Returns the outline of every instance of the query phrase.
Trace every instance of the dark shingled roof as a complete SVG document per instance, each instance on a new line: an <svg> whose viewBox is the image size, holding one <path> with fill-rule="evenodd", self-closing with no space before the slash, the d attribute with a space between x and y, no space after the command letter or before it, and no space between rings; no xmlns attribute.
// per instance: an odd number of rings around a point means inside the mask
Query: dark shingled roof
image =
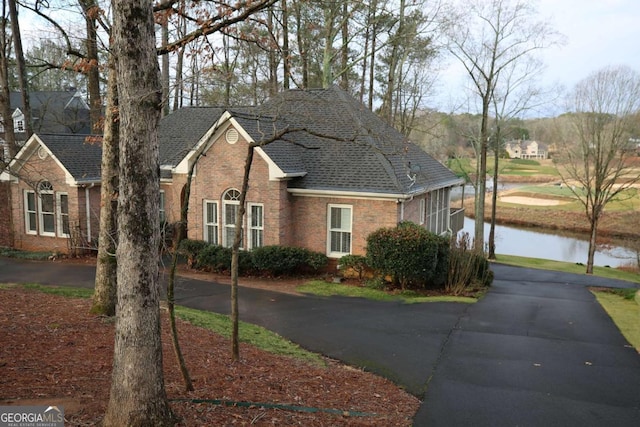
<svg viewBox="0 0 640 427"><path fill-rule="evenodd" d="M203 136L215 123L227 109L220 107L187 107L175 111L160 120L158 131L159 145L159 158L161 166L169 166L174 167L178 165Z"/></svg>
<svg viewBox="0 0 640 427"><path fill-rule="evenodd" d="M34 133L85 134L91 134L91 128L89 108L79 92L74 90L66 91L35 91L29 93L29 101L31 109L32 129ZM24 114L24 107L21 92L10 92L10 106L13 112L18 107Z"/></svg>
<svg viewBox="0 0 640 427"><path fill-rule="evenodd" d="M95 136L71 134L64 135L60 134L42 134L37 135L52 153L64 166L76 181L99 181L101 178L101 172L102 138L99 136Z"/></svg>
<svg viewBox="0 0 640 427"><path fill-rule="evenodd" d="M460 184L460 179L451 171L414 144L355 99L337 87L315 90L294 90L285 92L252 111L253 116L244 111L233 116L256 141L266 140L277 131L290 130L283 137L262 147L266 154L286 173L307 172L303 177L296 178L289 184L290 188L317 190L402 194L427 191L431 189Z"/></svg>

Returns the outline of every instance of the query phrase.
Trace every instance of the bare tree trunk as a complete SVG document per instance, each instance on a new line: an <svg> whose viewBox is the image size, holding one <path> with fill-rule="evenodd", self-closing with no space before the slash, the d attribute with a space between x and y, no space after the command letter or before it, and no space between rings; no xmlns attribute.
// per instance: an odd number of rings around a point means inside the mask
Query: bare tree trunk
<svg viewBox="0 0 640 427"><path fill-rule="evenodd" d="M488 238L488 258L494 260L496 259L495 249L495 231L497 207L497 201L499 170L499 146L500 132L496 131L496 140L494 150L494 161L493 184L492 200L491 213L490 230Z"/></svg>
<svg viewBox="0 0 640 427"><path fill-rule="evenodd" d="M246 194L248 189L250 173L254 152L254 146L249 143L245 164L243 180L239 202L239 211L236 220L234 241L232 249L231 278L231 308L232 330L232 361L239 361L239 330L238 293L239 261L239 249L242 242L242 225L245 212L245 206Z"/></svg>
<svg viewBox="0 0 640 427"><path fill-rule="evenodd" d="M288 9L287 0L281 0L282 10L282 20L283 42L282 53L283 51L283 86L284 90L290 89L291 71L291 63L289 43L289 28L288 24L289 16Z"/></svg>
<svg viewBox="0 0 640 427"><path fill-rule="evenodd" d="M197 161L189 169L182 202L181 204L180 219L177 226L176 235L173 251L172 260L167 287L167 302L169 315L171 334L173 347L185 385L186 391L193 391L194 389L187 366L182 353L175 320L175 299L174 295L175 283L175 278L177 267L180 244L186 235L190 192L193 174Z"/></svg>
<svg viewBox="0 0 640 427"><path fill-rule="evenodd" d="M87 83L87 88L89 97L91 128L93 133L100 132L97 130L102 114L102 103L100 87L100 74L99 69L97 40L96 19L100 10L95 0L80 0L80 4L83 9L87 33L86 46L87 52L86 57L87 65L86 69Z"/></svg>
<svg viewBox="0 0 640 427"><path fill-rule="evenodd" d="M162 93L155 44L155 33L151 0L113 0L113 51L117 58L118 89L120 110L120 177L118 215L117 279L118 283L113 368L109 402L103 423L106 426L173 426L175 420L168 403L164 385L160 323L159 296L159 247L160 243L159 192L159 168L157 128L162 106Z"/></svg>
<svg viewBox="0 0 640 427"><path fill-rule="evenodd" d="M4 141L8 149L9 160L13 158L18 151L18 147L16 143L13 122L11 118L12 114L10 103L9 68L9 58L10 47L7 38L7 23L4 19L0 24L0 114L2 118L2 124L4 127ZM3 16L5 16L4 3L3 5Z"/></svg>
<svg viewBox="0 0 640 427"><path fill-rule="evenodd" d="M164 116L169 114L170 110L169 96L170 92L170 79L169 72L170 74L169 59L169 53L162 55L161 63L162 65L161 75L162 83L162 89L163 107L162 111ZM169 35L168 20L165 19L162 23L161 27L162 43L164 46L168 45L169 39Z"/></svg>
<svg viewBox="0 0 640 427"><path fill-rule="evenodd" d="M594 261L596 248L597 248L597 232L599 217L597 215L590 217L590 238L589 243L587 263L586 270L586 274L593 274Z"/></svg>
<svg viewBox="0 0 640 427"><path fill-rule="evenodd" d="M348 3L344 2L342 6L343 13L342 20L341 31L342 35L341 58L341 86L343 90L348 91L349 89L349 74L348 70L349 62L348 50L349 38L349 20L347 17L349 13L348 8Z"/></svg>
<svg viewBox="0 0 640 427"><path fill-rule="evenodd" d="M25 63L18 17L17 5L15 0L8 0L9 10L15 51L16 61L18 72L18 78L22 95L24 109L23 113L25 117L24 124L26 138L30 137L32 133L31 112L28 87L27 83L26 68Z"/></svg>
<svg viewBox="0 0 640 427"><path fill-rule="evenodd" d="M117 267L116 251L117 243L117 223L116 219L118 202L117 204L119 181L118 176L119 154L118 92L115 57L111 54L108 64L107 106L105 116L104 136L102 146L101 185L101 200L99 241L96 269L96 273L91 313L109 316L115 315L117 281L116 283Z"/></svg>

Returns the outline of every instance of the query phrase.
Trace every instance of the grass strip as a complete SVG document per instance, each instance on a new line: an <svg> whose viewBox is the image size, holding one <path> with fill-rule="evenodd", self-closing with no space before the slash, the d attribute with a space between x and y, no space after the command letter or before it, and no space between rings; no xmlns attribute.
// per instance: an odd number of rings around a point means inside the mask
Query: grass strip
<svg viewBox="0 0 640 427"><path fill-rule="evenodd" d="M417 303L436 302L445 302L473 303L478 300L471 297L445 296L425 296L413 291L405 291L395 294L391 294L382 290L373 289L365 287L351 286L341 284L331 283L321 280L312 280L296 288L299 292L311 294L319 296L339 296L363 298L378 301L397 301L409 304Z"/></svg>
<svg viewBox="0 0 640 427"><path fill-rule="evenodd" d="M325 366L324 361L320 355L303 349L298 345L263 327L245 322L239 322L239 337L240 341L274 354L291 357L319 366ZM231 336L232 324L230 317L226 315L180 306L176 306L176 314L179 318L196 326L210 330L228 338ZM93 294L93 289L58 286L47 286L36 284L0 284L0 290L14 287L72 298L91 298Z"/></svg>
<svg viewBox="0 0 640 427"><path fill-rule="evenodd" d="M640 353L640 292L633 289L621 290L605 289L591 289L597 300L612 319L623 335L632 346Z"/></svg>

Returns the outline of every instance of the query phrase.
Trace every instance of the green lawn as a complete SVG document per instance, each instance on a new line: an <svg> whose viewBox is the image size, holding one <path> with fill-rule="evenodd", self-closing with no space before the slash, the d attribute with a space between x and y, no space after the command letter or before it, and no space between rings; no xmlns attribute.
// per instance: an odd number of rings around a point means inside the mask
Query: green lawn
<svg viewBox="0 0 640 427"><path fill-rule="evenodd" d="M623 335L636 350L640 353L640 291L631 290L626 292L627 294L631 293L632 297L630 297L623 292L619 292L592 290L596 298L618 327Z"/></svg>

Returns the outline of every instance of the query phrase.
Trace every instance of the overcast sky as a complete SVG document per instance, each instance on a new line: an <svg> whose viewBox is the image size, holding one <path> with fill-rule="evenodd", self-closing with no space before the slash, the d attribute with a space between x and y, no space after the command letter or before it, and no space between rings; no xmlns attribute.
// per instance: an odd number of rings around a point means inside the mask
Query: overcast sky
<svg viewBox="0 0 640 427"><path fill-rule="evenodd" d="M555 29L566 37L566 43L562 46L546 49L542 55L546 68L542 80L543 85L560 84L569 90L579 81L590 74L607 66L627 65L640 73L640 0L538 0L538 9L540 17L546 19ZM451 93L455 98L461 96L464 79L463 72L458 70L454 73L443 71L443 89L438 97L440 106L446 110L452 103L452 96L441 93L460 90L457 94Z"/></svg>

